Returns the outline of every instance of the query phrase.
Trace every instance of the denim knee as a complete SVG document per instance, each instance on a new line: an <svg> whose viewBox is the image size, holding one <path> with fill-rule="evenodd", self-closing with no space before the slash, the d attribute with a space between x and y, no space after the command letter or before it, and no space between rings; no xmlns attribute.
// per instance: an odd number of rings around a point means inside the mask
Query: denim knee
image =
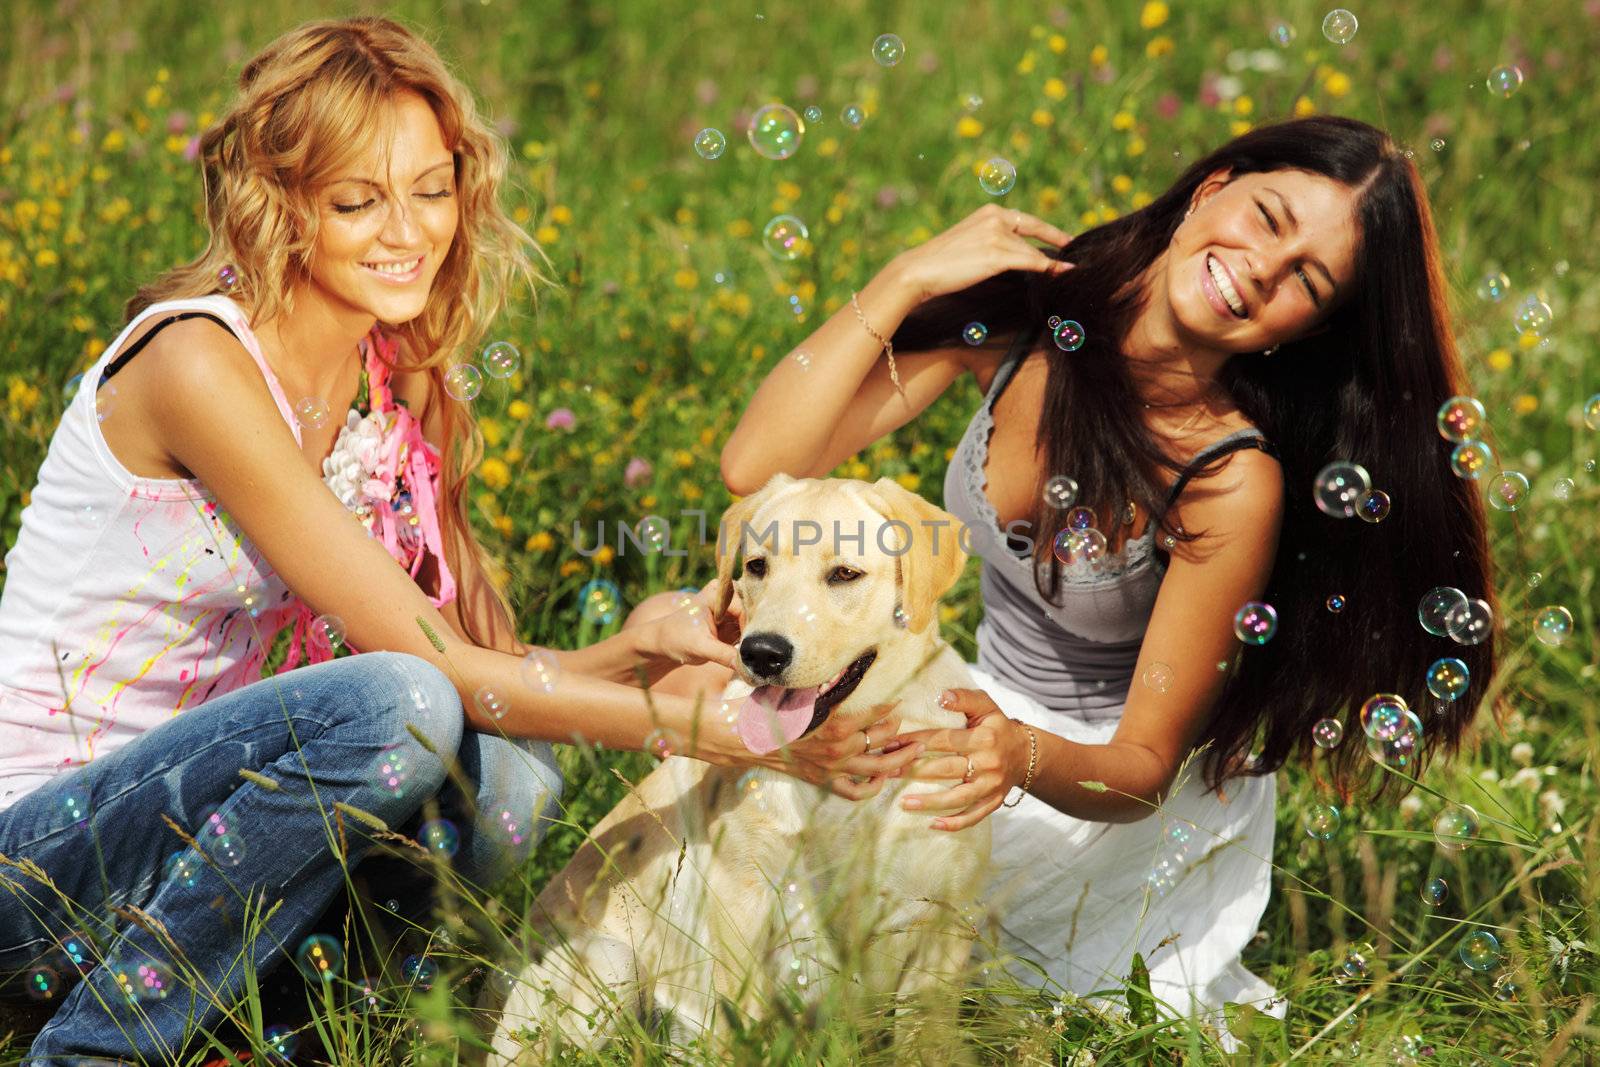
<svg viewBox="0 0 1600 1067"><path fill-rule="evenodd" d="M526 859L558 816L564 783L553 749L548 742L521 738L504 738L494 735L478 736L480 759L477 801L478 810L470 854L461 858L462 869L470 876L492 881Z"/></svg>
<svg viewBox="0 0 1600 1067"><path fill-rule="evenodd" d="M411 725L430 742L444 760L457 753L465 727L465 716L463 706L455 686L442 670L421 657L405 653L381 652L369 654L380 657L401 686L401 691L391 705L397 713L394 723L395 740L409 740L413 737L406 727Z"/></svg>
<svg viewBox="0 0 1600 1067"><path fill-rule="evenodd" d="M353 658L370 661L363 676L369 712L380 716L369 737L377 746L374 765L368 772L375 812L388 820L404 822L424 799L437 793L447 779L448 769L457 755L466 724L461 701L452 683L441 670L419 657L403 653L373 652Z"/></svg>

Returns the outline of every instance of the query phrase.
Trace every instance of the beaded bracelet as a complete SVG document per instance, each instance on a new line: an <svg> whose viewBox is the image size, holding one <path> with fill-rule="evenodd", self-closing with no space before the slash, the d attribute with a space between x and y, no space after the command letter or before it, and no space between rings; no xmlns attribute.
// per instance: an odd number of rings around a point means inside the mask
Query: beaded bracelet
<svg viewBox="0 0 1600 1067"><path fill-rule="evenodd" d="M899 378L893 352L892 342L884 337L870 325L859 305L857 293L853 291L851 301L852 307L857 317L865 329L880 345L886 353L890 370L891 379L897 391L904 397L905 393Z"/></svg>
<svg viewBox="0 0 1600 1067"><path fill-rule="evenodd" d="M1038 750L1036 733L1033 728L1025 723L1021 723L1028 733L1030 742L1030 753L1029 762L1024 779L1020 786L1021 791L1014 801L1002 802L1005 807L1014 807L1021 803L1022 798L1030 789L1036 772Z"/></svg>

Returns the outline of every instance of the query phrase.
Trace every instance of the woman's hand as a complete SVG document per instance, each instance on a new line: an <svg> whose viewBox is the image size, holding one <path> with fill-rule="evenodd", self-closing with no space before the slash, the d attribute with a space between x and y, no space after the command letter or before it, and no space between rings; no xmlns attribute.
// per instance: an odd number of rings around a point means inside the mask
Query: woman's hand
<svg viewBox="0 0 1600 1067"><path fill-rule="evenodd" d="M914 306L932 298L963 289L1008 270L1027 270L1060 274L1072 268L1072 263L1053 259L1028 239L1037 239L1058 250L1071 242L1071 236L1037 217L990 203L978 209L961 221L927 241L898 255L889 266L908 289Z"/></svg>
<svg viewBox="0 0 1600 1067"><path fill-rule="evenodd" d="M906 795L900 801L904 810L946 812L930 824L935 829L957 831L976 824L999 808L1012 787L1022 782L1029 760L1030 743L1024 726L1008 718L985 692L973 689L950 689L940 701L941 706L966 715L966 729L939 728L901 734L899 741L925 745L928 752L953 754L936 755L904 771L903 778L923 780L956 780L959 784L941 791Z"/></svg>
<svg viewBox="0 0 1600 1067"><path fill-rule="evenodd" d="M717 598L718 580L713 579L696 594L682 593L674 612L638 626L634 649L642 661L648 684L653 684L670 671L680 666L715 663L733 670L736 662L736 646L742 624L742 605L736 593L720 624L713 620Z"/></svg>

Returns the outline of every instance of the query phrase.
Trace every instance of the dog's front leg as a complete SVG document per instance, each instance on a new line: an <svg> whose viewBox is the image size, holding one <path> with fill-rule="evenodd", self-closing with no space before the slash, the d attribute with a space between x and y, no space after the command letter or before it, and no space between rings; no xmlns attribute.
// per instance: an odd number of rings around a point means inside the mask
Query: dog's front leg
<svg viewBox="0 0 1600 1067"><path fill-rule="evenodd" d="M970 1059L962 1041L959 1020L960 995L976 932L964 919L958 907L941 901L906 901L882 927L884 932L871 940L866 956L875 989L893 989L895 1001L894 1039L898 1061L956 1063Z"/></svg>

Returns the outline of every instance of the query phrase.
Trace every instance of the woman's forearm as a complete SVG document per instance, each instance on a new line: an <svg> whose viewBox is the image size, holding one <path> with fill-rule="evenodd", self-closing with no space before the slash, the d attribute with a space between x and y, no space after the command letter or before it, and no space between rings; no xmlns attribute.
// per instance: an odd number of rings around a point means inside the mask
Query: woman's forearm
<svg viewBox="0 0 1600 1067"><path fill-rule="evenodd" d="M1172 771L1161 757L1142 746L1127 744L1080 744L1034 726L1038 742L1038 764L1031 794L1065 814L1086 820L1117 823L1134 822L1153 814L1172 778ZM1103 791L1096 785L1084 787L1083 781L1105 786Z"/></svg>
<svg viewBox="0 0 1600 1067"><path fill-rule="evenodd" d="M634 686L640 685L636 668L646 660L638 648L635 630L623 630L605 639L576 650L547 650L556 657L563 673L576 673L603 680Z"/></svg>
<svg viewBox="0 0 1600 1067"><path fill-rule="evenodd" d="M806 352L807 359L784 358L767 374L721 452L721 469L725 483L739 492L752 492L779 471L804 476L817 463L843 415L870 370L882 356L882 346L860 322L854 309L846 304L792 350ZM857 294L861 311L874 330L884 337L891 337L917 303L910 286L903 281L893 261Z"/></svg>

